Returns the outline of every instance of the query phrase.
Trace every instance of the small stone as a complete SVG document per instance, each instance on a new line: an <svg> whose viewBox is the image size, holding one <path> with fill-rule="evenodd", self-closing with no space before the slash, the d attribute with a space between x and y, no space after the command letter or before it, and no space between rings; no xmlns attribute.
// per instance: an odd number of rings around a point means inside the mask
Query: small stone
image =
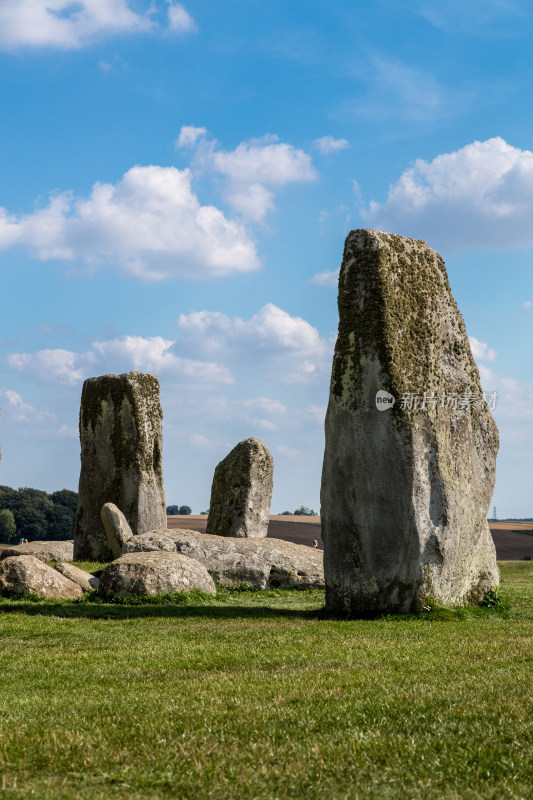
<svg viewBox="0 0 533 800"><path fill-rule="evenodd" d="M114 503L123 513L134 535L166 525L166 509L162 465L162 411L160 403L159 383L155 375L131 372L123 375L106 375L86 380L83 387L80 410L81 467L79 486L79 497L74 538L76 560L109 561L113 555L101 518L101 508L106 502Z"/></svg>
<svg viewBox="0 0 533 800"><path fill-rule="evenodd" d="M74 545L73 540L65 540L61 541L36 541L21 545L9 546L0 551L0 560L12 556L30 555L44 562L65 561L72 561L74 557L73 553L74 549Z"/></svg>
<svg viewBox="0 0 533 800"><path fill-rule="evenodd" d="M100 582L98 578L91 574L71 564L64 562L60 562L55 565L55 569L68 579L79 585L84 592L91 591L98 588Z"/></svg>
<svg viewBox="0 0 533 800"><path fill-rule="evenodd" d="M483 397L478 370L472 355L464 322L451 292L442 258L424 242L374 230L354 230L347 236L339 281L339 329L332 369L321 492L321 510L327 609L342 617L413 611L422 607L428 595L447 605L478 602L499 579L495 550L487 522L487 513L494 488L498 430Z"/></svg>
<svg viewBox="0 0 533 800"><path fill-rule="evenodd" d="M118 558L121 554L124 544L133 537L132 531L124 515L116 505L112 503L106 503L102 506L101 513L101 518L112 553L114 558Z"/></svg>
<svg viewBox="0 0 533 800"><path fill-rule="evenodd" d="M13 557L6 557L0 564L0 594L8 597L15 594L26 595L35 595L44 599L79 599L84 595L80 586L34 556L26 555L20 555Z"/></svg>
<svg viewBox="0 0 533 800"><path fill-rule="evenodd" d="M212 485L210 507L207 525L207 533L219 536L242 538L262 538L267 536L273 485L273 458L265 444L257 438L253 437L240 442L216 468Z"/></svg>
<svg viewBox="0 0 533 800"><path fill-rule="evenodd" d="M99 590L104 597L113 598L128 596L152 596L160 594L188 592L198 590L211 595L216 595L215 586L205 567L196 561L181 554L160 551L130 553L112 562L102 573Z"/></svg>

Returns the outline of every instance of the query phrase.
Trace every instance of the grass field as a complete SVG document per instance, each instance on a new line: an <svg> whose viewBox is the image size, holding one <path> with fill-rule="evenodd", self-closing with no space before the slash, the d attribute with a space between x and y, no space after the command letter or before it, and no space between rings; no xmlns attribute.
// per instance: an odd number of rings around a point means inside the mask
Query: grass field
<svg viewBox="0 0 533 800"><path fill-rule="evenodd" d="M223 593L216 598L128 606L88 602L0 601L0 797L5 798L206 798L252 800L256 798L453 800L500 800L533 797L533 566L530 561L501 563L503 588L511 608L435 610L416 616L383 618L370 621L331 621L322 615L323 593L294 591Z"/></svg>

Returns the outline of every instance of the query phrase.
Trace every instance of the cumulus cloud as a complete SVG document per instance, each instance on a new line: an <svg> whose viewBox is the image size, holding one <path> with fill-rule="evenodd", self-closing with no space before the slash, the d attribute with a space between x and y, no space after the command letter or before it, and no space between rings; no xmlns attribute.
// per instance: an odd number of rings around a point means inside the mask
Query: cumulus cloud
<svg viewBox="0 0 533 800"><path fill-rule="evenodd" d="M179 136L175 143L176 148L180 148L191 147L196 144L197 141L207 135L207 130L205 127L189 126L182 126Z"/></svg>
<svg viewBox="0 0 533 800"><path fill-rule="evenodd" d="M125 336L113 340L94 342L91 351L80 354L65 350L43 350L32 353L13 353L8 355L7 359L9 367L16 371L30 375L39 381L75 385L90 375L104 370L121 372L133 369L145 372L163 373L191 383L203 383L207 382L227 384L234 382L227 367L212 362L196 361L178 356L171 351L176 342L158 337L145 338L138 336Z"/></svg>
<svg viewBox="0 0 533 800"><path fill-rule="evenodd" d="M323 155L328 155L349 148L349 142L343 138L336 138L330 135L329 135L316 139L313 144L315 148Z"/></svg>
<svg viewBox="0 0 533 800"><path fill-rule="evenodd" d="M255 222L261 222L269 211L274 208L274 191L292 183L308 183L316 180L317 174L309 154L287 143L279 142L277 136L269 135L262 138L241 142L234 150L228 151L221 149L215 140L208 139L206 129L192 126L183 126L176 143L176 147L196 147L194 166L198 171L221 176L224 180L223 194L226 201L240 213Z"/></svg>
<svg viewBox="0 0 533 800"><path fill-rule="evenodd" d="M168 29L175 32L184 33L194 32L197 28L195 21L187 11L183 4L174 2L171 0L167 0L169 4L168 13Z"/></svg>
<svg viewBox="0 0 533 800"><path fill-rule="evenodd" d="M487 343L480 341L472 336L468 336L473 356L477 360L481 360L491 362L495 360L496 356L496 351L490 348Z"/></svg>
<svg viewBox="0 0 533 800"><path fill-rule="evenodd" d="M482 142L476 141L454 152L439 155L430 162L419 159L390 187L386 203L372 202L362 213L365 221L372 226L428 240L433 246L453 249L468 248L512 248L533 245L533 229L531 222L533 211L533 152L510 146L501 136Z"/></svg>
<svg viewBox="0 0 533 800"><path fill-rule="evenodd" d="M160 27L154 19L154 13L159 9L153 4L144 14L135 11L130 0L51 0L3 0L0 4L0 48L7 50L22 47L40 48L53 47L64 49L78 49L91 43L100 36L139 33L156 30ZM168 30L181 33L192 32L195 28L195 23L182 4L170 2L167 10Z"/></svg>
<svg viewBox="0 0 533 800"><path fill-rule="evenodd" d="M215 358L230 362L267 363L275 365L281 380L285 382L302 382L327 373L331 364L332 343L322 338L317 329L300 317L295 317L271 303L267 304L248 320L239 317L231 318L220 312L203 311L180 315L177 324L182 346L196 357Z"/></svg>
<svg viewBox="0 0 533 800"><path fill-rule="evenodd" d="M339 267L338 269L329 271L328 270L321 272L317 273L311 278L310 282L316 285L324 287L330 287L337 288L338 284L339 274Z"/></svg>
<svg viewBox="0 0 533 800"><path fill-rule="evenodd" d="M10 368L18 372L30 374L38 380L44 382L60 383L73 386L87 376L89 368L95 362L94 354L90 353L78 354L74 352L62 349L45 349L34 353L12 353L7 356L7 361Z"/></svg>
<svg viewBox="0 0 533 800"><path fill-rule="evenodd" d="M176 276L200 279L256 270L260 264L254 245L242 223L227 218L219 209L211 205L202 205L191 188L191 171L159 166L135 166L129 170L117 184L96 183L87 199L64 193L51 197L47 206L31 214L15 217L0 208L0 251L16 244L28 246L34 255L41 260L57 259L69 261L80 260L92 268L105 264L115 264L126 273L142 279L159 280Z"/></svg>
<svg viewBox="0 0 533 800"><path fill-rule="evenodd" d="M38 409L24 400L20 394L12 390L7 389L0 391L0 398L4 399L3 407L8 409L8 416L10 421L18 423L34 423L56 418L52 414Z"/></svg>

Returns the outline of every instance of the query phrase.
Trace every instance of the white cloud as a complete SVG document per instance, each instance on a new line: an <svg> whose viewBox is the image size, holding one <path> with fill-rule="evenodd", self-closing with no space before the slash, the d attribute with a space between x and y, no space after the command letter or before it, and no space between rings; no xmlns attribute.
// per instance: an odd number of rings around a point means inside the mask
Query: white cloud
<svg viewBox="0 0 533 800"><path fill-rule="evenodd" d="M57 436L63 438L67 438L78 439L79 433L78 429L72 426L67 426L69 425L62 424L57 431Z"/></svg>
<svg viewBox="0 0 533 800"><path fill-rule="evenodd" d="M166 0L169 4L168 13L168 29L174 32L185 33L194 32L197 28L196 23L181 3L172 2L172 0Z"/></svg>
<svg viewBox="0 0 533 800"><path fill-rule="evenodd" d="M277 448L278 453L289 458L294 458L300 454L300 450L284 445L278 445Z"/></svg>
<svg viewBox="0 0 533 800"><path fill-rule="evenodd" d="M243 225L227 218L213 205L201 205L191 186L191 172L170 167L137 166L130 169L116 185L96 183L89 198L77 198L68 192L52 197L46 207L26 216L15 217L0 209L0 250L17 244L26 245L38 259L81 260L92 268L105 264L115 264L128 274L147 280L159 280L176 276L200 279L256 270L260 266L255 247Z"/></svg>
<svg viewBox="0 0 533 800"><path fill-rule="evenodd" d="M145 338L138 336L125 336L121 338L102 342L94 342L93 347L95 352L107 363L120 363L139 371L159 374L167 372L173 373L178 377L196 382L233 383L231 375L227 367L211 362L202 362L180 357L171 351L176 342L159 337Z"/></svg>
<svg viewBox="0 0 533 800"><path fill-rule="evenodd" d="M78 49L103 36L140 33L154 31L161 28L153 18L158 6L152 4L146 13L137 13L129 0L62 0L1 0L0 5L0 49L56 47L62 49ZM195 23L181 4L170 2L168 10L168 30L183 33L195 30Z"/></svg>
<svg viewBox="0 0 533 800"><path fill-rule="evenodd" d="M324 287L331 287L336 288L338 287L339 269L328 271L328 270L318 273L314 275L310 282L316 285Z"/></svg>
<svg viewBox="0 0 533 800"><path fill-rule="evenodd" d="M262 138L242 142L232 151L221 150L217 141L206 139L206 129L192 126L183 126L176 143L176 147L189 147L196 146L196 157L193 165L198 171L221 176L225 179L223 194L226 201L244 216L255 222L261 222L269 211L274 208L274 191L292 183L308 183L317 179L317 173L308 153L287 143L280 143L276 135L268 135Z"/></svg>
<svg viewBox="0 0 533 800"><path fill-rule="evenodd" d="M45 420L54 419L54 415L48 412L41 411L24 401L21 395L12 390L4 390L0 392L0 398L4 398L8 408L8 416L10 421L17 423L33 423L40 422Z"/></svg>
<svg viewBox="0 0 533 800"><path fill-rule="evenodd" d="M178 148L192 147L198 140L206 136L208 130L204 127L188 126L182 126L179 136L175 143L175 147Z"/></svg>
<svg viewBox="0 0 533 800"><path fill-rule="evenodd" d="M138 336L125 336L121 338L94 343L91 351L79 354L64 350L42 350L32 354L24 353L13 353L8 355L7 360L11 369L32 376L41 382L49 382L75 385L90 375L101 374L105 371L125 372L132 369L145 372L166 373L190 384L211 383L229 384L233 382L231 374L226 366L210 362L196 361L178 356L171 352L175 342L158 337L146 338Z"/></svg>
<svg viewBox="0 0 533 800"><path fill-rule="evenodd" d="M180 315L177 326L184 340L204 353L210 354L227 351L230 349L247 350L251 358L255 358L258 351L268 355L274 355L293 353L303 358L318 355L322 356L327 349L327 345L321 338L316 328L300 317L294 317L271 303L268 303L247 321L239 317L231 318L220 312L203 311Z"/></svg>
<svg viewBox="0 0 533 800"><path fill-rule="evenodd" d="M342 138L337 139L330 135L328 135L317 139L313 143L315 148L323 155L331 154L349 148L349 143L346 139Z"/></svg>
<svg viewBox="0 0 533 800"><path fill-rule="evenodd" d="M419 159L391 186L385 203L371 202L367 210L362 212L366 222L375 227L425 239L434 246L452 248L510 248L533 245L533 152L511 146L499 137L482 142L476 141L454 152L439 155L430 162Z"/></svg>
<svg viewBox="0 0 533 800"><path fill-rule="evenodd" d="M529 310L529 309L533 308L533 301L526 301L522 304L524 308Z"/></svg>
<svg viewBox="0 0 533 800"><path fill-rule="evenodd" d="M468 336L473 356L477 360L482 360L490 362L494 361L496 357L496 352L488 347L487 343L480 341L472 336Z"/></svg>
<svg viewBox="0 0 533 800"><path fill-rule="evenodd" d="M90 353L79 354L62 349L45 349L32 354L26 353L12 353L7 356L7 361L10 368L18 372L30 374L38 380L44 382L60 383L73 386L87 376L89 368L95 362L94 354Z"/></svg>
<svg viewBox="0 0 533 800"><path fill-rule="evenodd" d="M177 324L180 335L179 343L195 357L216 358L229 363L242 364L270 364L276 371L277 378L286 383L306 382L318 376L325 378L331 367L332 343L322 338L317 329L300 317L295 317L271 303L267 304L248 320L237 317L231 318L222 313L203 311L180 315Z"/></svg>

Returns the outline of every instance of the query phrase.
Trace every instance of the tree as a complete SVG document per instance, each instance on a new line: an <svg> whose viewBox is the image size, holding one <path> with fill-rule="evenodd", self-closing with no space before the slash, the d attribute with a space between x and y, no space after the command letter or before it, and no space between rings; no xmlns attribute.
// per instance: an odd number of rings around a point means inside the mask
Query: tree
<svg viewBox="0 0 533 800"><path fill-rule="evenodd" d="M9 510L13 514L18 535L29 540L64 540L73 538L74 526L78 497L76 493L66 489L60 490L49 495L44 491L34 489L26 487L16 490L9 487L0 486L0 509Z"/></svg>
<svg viewBox="0 0 533 800"><path fill-rule="evenodd" d="M287 511L281 512L280 516L281 515L292 515L292 512L285 510Z"/></svg>
<svg viewBox="0 0 533 800"><path fill-rule="evenodd" d="M2 509L0 512L0 541L7 543L14 540L16 536L16 525L13 513L8 509Z"/></svg>
<svg viewBox="0 0 533 800"><path fill-rule="evenodd" d="M177 512L181 515L192 515L192 508L186 505L183 505L179 507L179 512Z"/></svg>
<svg viewBox="0 0 533 800"><path fill-rule="evenodd" d="M50 496L50 498L55 505L63 506L71 510L76 514L78 501L78 493L72 491L67 489L63 489L53 492Z"/></svg>
<svg viewBox="0 0 533 800"><path fill-rule="evenodd" d="M297 509L294 511L294 515L299 516L318 516L316 512L312 509L309 508L302 505Z"/></svg>
<svg viewBox="0 0 533 800"><path fill-rule="evenodd" d="M166 507L166 511L167 515L178 515L180 514L179 507L178 505L170 505Z"/></svg>
<svg viewBox="0 0 533 800"><path fill-rule="evenodd" d="M47 538L56 541L62 541L72 539L74 535L75 513L72 509L60 504L54 506L47 516L48 517Z"/></svg>

